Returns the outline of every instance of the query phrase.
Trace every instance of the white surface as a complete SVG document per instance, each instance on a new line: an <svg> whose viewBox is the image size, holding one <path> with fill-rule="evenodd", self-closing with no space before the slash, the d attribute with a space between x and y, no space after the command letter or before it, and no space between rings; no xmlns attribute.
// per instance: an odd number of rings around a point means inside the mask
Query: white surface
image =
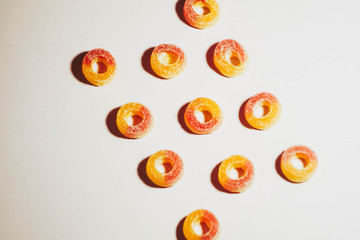
<svg viewBox="0 0 360 240"><path fill-rule="evenodd" d="M359 1L336 1L330 0L219 1L222 14L218 24L209 29L199 30L190 27L180 20L175 9L177 1L40 1L1 0L0 5L0 33L1 98L0 205L0 239L13 240L78 239L176 239L176 229L182 218L195 209L206 208L218 216L222 229L222 239L359 239L358 222L360 197L358 192L360 163L358 156L360 130L358 104L360 66ZM148 136L138 140L130 140L117 137L109 131L106 120L111 110L131 101L138 101L150 107L155 119L155 126ZM161 149L172 149L182 157L186 168L183 178L172 188L162 189L149 187L138 176L138 165L144 158ZM99 47L109 50L117 60L119 73L114 81L103 87L95 87L81 82L73 75L71 67L73 59L80 53ZM243 154L252 160L256 169L256 178L253 186L243 194L229 194L219 191L211 184L210 175L217 164L232 154ZM219 104L224 114L224 123L218 131L210 135L200 136L187 133L178 122L178 112L184 104L199 96L209 97ZM275 160L282 151L295 144L304 144L315 150L319 159L318 172L305 184L291 184L279 176L275 168ZM283 113L279 122L268 131L256 131L244 127L239 120L239 108L246 99L261 91L271 92L281 100ZM251 59L251 65L246 73L234 79L224 78L209 67L206 58L207 51L214 43L232 37L246 48ZM142 56L146 50L162 43L174 43L184 50L189 63L182 74L172 80L161 80L148 73L142 66Z"/></svg>

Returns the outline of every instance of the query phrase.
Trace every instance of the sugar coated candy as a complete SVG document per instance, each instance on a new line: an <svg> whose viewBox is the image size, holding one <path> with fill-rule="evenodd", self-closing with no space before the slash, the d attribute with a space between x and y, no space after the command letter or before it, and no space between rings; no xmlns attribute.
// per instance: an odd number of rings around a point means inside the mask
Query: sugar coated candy
<svg viewBox="0 0 360 240"><path fill-rule="evenodd" d="M221 110L217 103L212 100L208 98L203 97L199 97L192 101L187 107L185 111L185 117L184 115L185 122L188 128L193 132L199 134L208 134L213 132L218 129L221 125L223 120L223 115ZM205 116L205 121L203 122L199 121L195 115L199 112L203 112Z"/></svg>
<svg viewBox="0 0 360 240"><path fill-rule="evenodd" d="M253 127L257 129L264 130L269 128L277 122L281 115L281 106L279 100L275 96L271 94L266 92L262 92L251 97L246 104L245 109L245 117L248 123ZM255 111L260 108L263 108L263 112L262 116L256 116Z"/></svg>
<svg viewBox="0 0 360 240"><path fill-rule="evenodd" d="M215 25L219 18L220 12L218 4L215 0L186 0L184 4L183 12L186 20L189 24L190 25L196 28L201 29L207 28L211 26Z"/></svg>
<svg viewBox="0 0 360 240"><path fill-rule="evenodd" d="M89 82L96 86L102 86L112 81L116 73L116 69L117 69L115 60L113 56L107 51L103 49L93 49L86 54L83 59L82 66L82 70L85 77ZM94 69L97 64L99 70L95 71Z"/></svg>
<svg viewBox="0 0 360 240"><path fill-rule="evenodd" d="M152 69L155 73L161 77L166 78L172 78L176 76L181 73L184 69L186 65L186 60L185 55L183 50L177 46L172 44L161 44L154 49L151 55L150 61Z"/></svg>
<svg viewBox="0 0 360 240"><path fill-rule="evenodd" d="M249 188L252 184L254 179L254 168L252 162L246 157L239 155L233 155L222 162L219 169L218 174L219 181L222 186L227 190L231 192L239 193L243 192ZM236 178L232 178L230 175L230 171L237 171L238 173Z"/></svg>
<svg viewBox="0 0 360 240"><path fill-rule="evenodd" d="M314 152L314 151L305 146L297 145L291 147L284 151L281 157L281 169L284 174L290 181L300 183L304 182L311 178L315 171L318 163L317 157ZM292 163L292 159L300 159L303 163L303 168L297 169Z"/></svg>
<svg viewBox="0 0 360 240"><path fill-rule="evenodd" d="M231 39L227 39L222 41L216 45L214 52L214 64L222 74L228 77L235 77L240 75L247 68L248 62L248 55L242 46L236 41Z"/></svg>
<svg viewBox="0 0 360 240"><path fill-rule="evenodd" d="M153 123L153 118L151 113L149 109L145 106L139 103L134 102L130 102L125 104L119 108L116 121L119 131L125 136L129 138L140 138L147 134L151 130Z"/></svg>
<svg viewBox="0 0 360 240"><path fill-rule="evenodd" d="M183 232L186 239L191 240L214 240L219 238L220 232L220 226L218 220L214 214L207 210L203 209L199 209L194 211L187 216L184 223L183 228ZM202 228L202 231L197 231L197 227Z"/></svg>
<svg viewBox="0 0 360 240"><path fill-rule="evenodd" d="M172 151L168 150L161 150L150 156L147 162L146 168L146 172L150 180L155 184L162 187L170 187L174 185L182 176L184 171L184 165L182 160L178 154ZM161 164L164 168L164 172L159 171L158 168Z"/></svg>

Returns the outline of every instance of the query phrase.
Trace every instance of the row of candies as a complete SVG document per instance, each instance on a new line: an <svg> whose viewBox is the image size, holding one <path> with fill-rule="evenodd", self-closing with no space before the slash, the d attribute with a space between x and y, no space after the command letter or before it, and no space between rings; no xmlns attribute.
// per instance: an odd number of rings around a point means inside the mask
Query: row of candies
<svg viewBox="0 0 360 240"><path fill-rule="evenodd" d="M231 77L235 77L240 75L245 70L248 63L248 55L242 46L237 41L230 39L226 39L217 44L214 53L213 61L215 65L224 76ZM113 80L116 74L117 70L116 62L111 53L103 49L93 49L86 54L82 63L82 68L84 75L89 82L96 86L102 86ZM160 44L152 52L150 60L150 63L153 70L158 76L167 79L172 78L180 74L185 69L186 63L186 57L184 51L178 46L171 44ZM94 64L96 63L104 65L104 70L94 71Z"/></svg>

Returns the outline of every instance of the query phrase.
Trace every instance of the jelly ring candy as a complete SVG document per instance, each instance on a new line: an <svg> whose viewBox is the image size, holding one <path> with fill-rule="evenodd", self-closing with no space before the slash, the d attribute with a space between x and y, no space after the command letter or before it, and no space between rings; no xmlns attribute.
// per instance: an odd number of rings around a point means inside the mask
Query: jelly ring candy
<svg viewBox="0 0 360 240"><path fill-rule="evenodd" d="M146 172L150 180L157 185L163 187L170 187L174 185L182 176L184 171L184 166L182 160L179 155L172 151L168 150L161 150L150 156L147 162L146 168ZM162 165L167 164L171 165L170 172L161 173L157 168L157 166Z"/></svg>
<svg viewBox="0 0 360 240"><path fill-rule="evenodd" d="M187 107L185 111L185 117L184 115L185 122L188 128L195 133L200 134L208 134L213 132L218 129L221 125L223 120L223 116L220 107L212 100L208 98L201 97L192 101ZM208 120L205 116L205 122L200 122L197 118L195 114L199 112L203 112L204 114L209 113L210 116Z"/></svg>
<svg viewBox="0 0 360 240"><path fill-rule="evenodd" d="M218 221L215 215L209 211L204 209L200 209L194 211L187 216L184 223L183 228L184 235L186 239L191 240L213 240L218 239L218 238L220 234L220 226ZM203 233L198 234L196 230L196 226L204 226L205 223L205 233L204 231L204 227L203 229Z"/></svg>
<svg viewBox="0 0 360 240"><path fill-rule="evenodd" d="M156 74L164 78L172 78L176 76L181 73L184 69L186 64L186 60L185 55L182 49L175 45L169 44L161 44L154 49L151 55L150 63L153 70Z"/></svg>
<svg viewBox="0 0 360 240"><path fill-rule="evenodd" d="M222 41L216 45L214 52L214 64L222 74L228 77L235 77L241 74L246 68L248 64L248 55L242 46L236 41L231 39L227 39Z"/></svg>
<svg viewBox="0 0 360 240"><path fill-rule="evenodd" d="M93 49L86 54L83 59L82 66L82 70L85 77L89 82L96 86L102 86L112 81L116 73L116 63L114 57L107 51L103 49ZM93 65L97 63L100 65L98 72L94 71Z"/></svg>
<svg viewBox="0 0 360 240"><path fill-rule="evenodd" d="M257 129L264 130L269 128L277 122L280 117L281 113L281 106L279 100L275 96L271 94L266 92L262 92L251 97L246 104L245 109L245 117L248 123L253 127ZM254 115L254 111L260 107L264 108L263 116L257 117Z"/></svg>
<svg viewBox="0 0 360 240"><path fill-rule="evenodd" d="M227 190L231 192L235 192L240 193L246 190L252 185L254 177L254 168L252 162L247 158L243 156L237 155L233 155L222 162L219 169L218 176L220 184ZM231 170L238 170L240 176L236 179L234 179L229 176Z"/></svg>
<svg viewBox="0 0 360 240"><path fill-rule="evenodd" d="M307 181L314 173L317 166L318 161L316 155L312 150L305 146L293 146L284 151L281 157L281 169L284 174L290 181L300 183ZM294 159L301 159L304 165L304 168L301 169L295 168L291 162Z"/></svg>
<svg viewBox="0 0 360 240"><path fill-rule="evenodd" d="M218 20L220 13L218 3L214 0L187 0L185 1L183 10L184 16L188 23L192 26L199 29L203 29L214 25Z"/></svg>
<svg viewBox="0 0 360 240"><path fill-rule="evenodd" d="M153 118L151 113L149 109L143 105L139 103L132 102L122 105L118 111L116 121L118 128L123 135L130 138L140 138L147 134L151 130L153 123ZM135 124L128 124L132 119L136 119L136 117L142 120L137 122L134 121Z"/></svg>

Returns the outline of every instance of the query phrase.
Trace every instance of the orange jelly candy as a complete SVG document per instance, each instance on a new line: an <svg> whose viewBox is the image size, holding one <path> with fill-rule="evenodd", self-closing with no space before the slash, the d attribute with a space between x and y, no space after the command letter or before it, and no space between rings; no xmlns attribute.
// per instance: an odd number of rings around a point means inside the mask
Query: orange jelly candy
<svg viewBox="0 0 360 240"><path fill-rule="evenodd" d="M183 228L184 235L186 239L191 240L214 240L219 238L220 232L220 226L218 221L214 214L207 210L203 209L199 209L194 211L187 216L184 223ZM196 231L202 228L202 231Z"/></svg>
<svg viewBox="0 0 360 240"><path fill-rule="evenodd" d="M116 73L116 63L114 57L107 51L103 49L93 49L86 54L83 59L82 66L82 70L85 77L89 82L96 86L102 86L112 81ZM99 69L98 71L94 71L93 66L98 63Z"/></svg>
<svg viewBox="0 0 360 240"><path fill-rule="evenodd" d="M132 102L122 105L118 111L116 120L118 128L123 135L129 138L140 138L147 134L151 130L153 123L153 118L151 113L149 109L143 105L139 103ZM133 119L133 125L128 123Z"/></svg>
<svg viewBox="0 0 360 240"><path fill-rule="evenodd" d="M248 123L253 127L257 129L264 130L269 128L277 122L280 117L281 113L281 106L279 100L275 96L271 94L266 92L262 92L251 97L246 104L245 109L245 117ZM263 109L263 116L257 117L253 114L255 110L262 107Z"/></svg>
<svg viewBox="0 0 360 240"><path fill-rule="evenodd" d="M235 77L241 74L246 68L248 64L248 56L246 52L242 46L236 41L231 39L226 39L217 44L214 53L214 64L219 70L222 74L228 77Z"/></svg>
<svg viewBox="0 0 360 240"><path fill-rule="evenodd" d="M253 165L249 159L243 156L237 155L233 155L227 159L222 162L219 169L218 176L220 184L226 189L231 192L236 192L238 193L243 192L249 188L252 185L254 177L254 169ZM238 178L234 179L229 176L231 170L238 171Z"/></svg>
<svg viewBox="0 0 360 240"><path fill-rule="evenodd" d="M150 63L153 70L156 74L164 78L172 78L176 76L181 73L184 69L186 64L186 60L185 55L182 49L175 45L169 44L161 44L154 49L151 55Z"/></svg>
<svg viewBox="0 0 360 240"><path fill-rule="evenodd" d="M161 150L150 156L147 162L146 169L147 174L150 180L157 185L163 187L170 187L174 185L182 176L184 171L184 166L182 160L179 155L172 151L168 150ZM163 165L165 169L164 173L161 172L156 168L161 165ZM168 165L168 170L166 166L166 165Z"/></svg>
<svg viewBox="0 0 360 240"><path fill-rule="evenodd" d="M183 10L184 16L188 23L192 26L199 29L203 29L214 25L218 20L220 14L219 11L219 7L216 1L214 0L187 0L185 1Z"/></svg>
<svg viewBox="0 0 360 240"><path fill-rule="evenodd" d="M212 100L208 98L201 97L192 101L187 107L185 111L185 117L184 115L185 122L188 128L195 133L200 134L208 134L213 132L218 129L221 125L223 120L223 116L220 107ZM200 122L197 118L195 114L199 112L203 112L205 117L205 122Z"/></svg>
<svg viewBox="0 0 360 240"><path fill-rule="evenodd" d="M284 174L290 181L300 183L307 181L314 173L317 166L318 162L317 158L315 154L312 150L305 146L293 146L284 151L281 157L281 169ZM290 162L294 159L298 159L302 161L304 168L300 169L297 168Z"/></svg>

